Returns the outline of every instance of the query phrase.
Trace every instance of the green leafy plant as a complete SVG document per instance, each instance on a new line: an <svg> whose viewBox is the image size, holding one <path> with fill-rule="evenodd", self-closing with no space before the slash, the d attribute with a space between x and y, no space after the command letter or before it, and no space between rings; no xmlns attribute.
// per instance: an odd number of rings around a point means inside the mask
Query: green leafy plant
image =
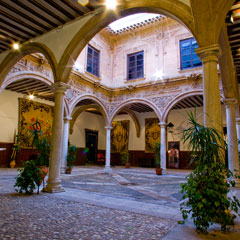
<svg viewBox="0 0 240 240"><path fill-rule="evenodd" d="M29 127L30 134L30 138L32 141L32 147L37 149L37 159L36 157L37 164L38 166L42 166L44 165L48 166L49 164L50 145L49 141L51 133L50 135L50 132L49 127L50 127L47 121L45 123L44 121L32 118L31 121L31 123ZM45 131L42 130L45 129Z"/></svg>
<svg viewBox="0 0 240 240"><path fill-rule="evenodd" d="M161 164L160 151L160 143L155 143L154 152L155 150L155 167L157 168L161 168Z"/></svg>
<svg viewBox="0 0 240 240"><path fill-rule="evenodd" d="M69 168L72 168L74 163L76 159L76 146L74 145L72 145L68 147L67 163L67 167Z"/></svg>
<svg viewBox="0 0 240 240"><path fill-rule="evenodd" d="M129 154L127 150L126 152L122 152L120 153L120 157L122 164L130 163L129 162Z"/></svg>
<svg viewBox="0 0 240 240"><path fill-rule="evenodd" d="M181 207L182 214L184 221L190 215L198 232L206 233L210 225L214 223L220 224L222 230L226 230L227 226L234 225L234 220L240 206L239 200L234 196L230 197L228 194L231 186L235 186L235 182L233 179L233 173L225 167L224 156L226 147L223 143L223 140L219 133L213 128L204 127L196 121L196 114L188 113L190 127L184 130L183 135L184 143L188 143L195 163L195 169L191 174L187 176L187 183L182 184L183 202L182 200Z"/></svg>
<svg viewBox="0 0 240 240"><path fill-rule="evenodd" d="M34 160L29 161L25 162L24 166L22 169L18 169L19 174L18 175L16 178L16 181L14 186L16 191L21 193L24 192L27 194L32 194L34 190L38 187L38 194L39 192L39 188L41 180L41 178L39 172L40 169L36 166L36 164Z"/></svg>

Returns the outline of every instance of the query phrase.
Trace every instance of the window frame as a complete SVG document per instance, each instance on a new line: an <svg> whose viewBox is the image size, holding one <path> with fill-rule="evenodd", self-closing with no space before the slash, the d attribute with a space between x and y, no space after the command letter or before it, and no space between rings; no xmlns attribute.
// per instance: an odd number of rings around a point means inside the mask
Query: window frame
<svg viewBox="0 0 240 240"><path fill-rule="evenodd" d="M135 80L144 78L144 50L143 50L129 54L127 54L127 81ZM134 74L134 77L133 78L129 78L130 71L131 70L129 69L134 67L130 67L130 57L134 56L135 57L134 64L135 62L134 71L132 74ZM142 60L143 61L141 66L138 66L137 63L138 59L136 58L141 55L142 57L141 61ZM142 72L142 75L138 77L137 76L138 72ZM140 67L142 68L141 71L137 71L137 68Z"/></svg>
<svg viewBox="0 0 240 240"><path fill-rule="evenodd" d="M193 48L193 44L192 42L197 40L193 37L189 38L183 39L179 41L180 57L180 69L182 70L186 70L196 68L202 67L202 63L201 61L195 52L195 50L193 54L193 50L197 48ZM183 55L183 53L182 55L183 50L182 46L183 42L188 42L186 41L190 41L190 54ZM183 67L183 63L189 61L183 61L183 56L190 56L190 66L188 67ZM192 58L196 55L201 64L197 66L196 65L195 67L193 62L197 60ZM197 46L198 48L198 43Z"/></svg>
<svg viewBox="0 0 240 240"><path fill-rule="evenodd" d="M94 76L98 78L100 78L100 51L92 46L93 45L88 44L87 48L87 52L86 67L86 72L93 75ZM94 68L93 69L94 59L94 55L96 52L98 57L97 66L97 73L95 74L93 70ZM89 71L88 68L89 64L88 66L89 56L89 47L92 51L92 55L90 61L91 59L91 65L92 71Z"/></svg>

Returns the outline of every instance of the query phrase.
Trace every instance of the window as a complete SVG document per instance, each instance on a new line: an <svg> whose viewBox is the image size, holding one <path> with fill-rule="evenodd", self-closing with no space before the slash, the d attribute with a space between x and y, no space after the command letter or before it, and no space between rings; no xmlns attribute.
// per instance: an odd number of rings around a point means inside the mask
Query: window
<svg viewBox="0 0 240 240"><path fill-rule="evenodd" d="M199 59L197 55L194 50L194 49L198 48L198 45L195 39L193 38L189 38L191 39L188 39L180 41L180 45L181 63L181 68L182 70L197 67L202 66L202 62Z"/></svg>
<svg viewBox="0 0 240 240"><path fill-rule="evenodd" d="M98 77L99 77L99 62L100 52L89 45L88 44L87 57L87 72L88 72Z"/></svg>
<svg viewBox="0 0 240 240"><path fill-rule="evenodd" d="M144 76L144 52L142 51L140 52L136 52L138 53L131 54L127 56L127 65L128 69L127 74L127 79L129 80L143 78Z"/></svg>

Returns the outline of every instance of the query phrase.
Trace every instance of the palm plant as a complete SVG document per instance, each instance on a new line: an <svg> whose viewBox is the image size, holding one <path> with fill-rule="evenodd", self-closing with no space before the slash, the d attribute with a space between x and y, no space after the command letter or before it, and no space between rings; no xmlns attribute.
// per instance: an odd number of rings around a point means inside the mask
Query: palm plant
<svg viewBox="0 0 240 240"><path fill-rule="evenodd" d="M198 232L207 233L207 230L211 224L218 223L222 225L222 230L226 230L226 227L230 225L234 225L234 218L237 216L231 212L233 211L238 214L238 209L240 206L239 200L234 196L231 198L226 195L230 192L230 187L235 185L234 180L229 180L234 174L226 168L224 161L224 155L226 148L226 144L224 144L222 136L214 128L206 127L198 123L196 119L196 114L188 113L189 121L189 127L183 131L183 137L184 143L188 143L195 163L195 169L191 174L187 176L187 183L182 184L183 202L182 200L181 207L182 214L184 221L190 215L193 220Z"/></svg>

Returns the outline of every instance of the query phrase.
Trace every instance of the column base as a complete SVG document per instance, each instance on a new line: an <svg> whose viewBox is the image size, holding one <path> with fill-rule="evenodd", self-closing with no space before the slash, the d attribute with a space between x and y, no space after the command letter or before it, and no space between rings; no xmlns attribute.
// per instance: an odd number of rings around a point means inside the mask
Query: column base
<svg viewBox="0 0 240 240"><path fill-rule="evenodd" d="M66 168L65 167L61 167L60 171L62 173L60 174L65 174L66 172Z"/></svg>
<svg viewBox="0 0 240 240"><path fill-rule="evenodd" d="M163 169L162 167L162 175L168 174L167 173L166 169Z"/></svg>
<svg viewBox="0 0 240 240"><path fill-rule="evenodd" d="M47 185L43 190L44 192L53 193L63 192L65 191L61 184L61 181L59 180L54 180L56 181L52 180L52 181L48 179L48 181Z"/></svg>
<svg viewBox="0 0 240 240"><path fill-rule="evenodd" d="M235 186L236 188L240 188L240 179L234 179L235 181Z"/></svg>
<svg viewBox="0 0 240 240"><path fill-rule="evenodd" d="M105 166L104 171L107 172L112 172L112 170L111 166Z"/></svg>

